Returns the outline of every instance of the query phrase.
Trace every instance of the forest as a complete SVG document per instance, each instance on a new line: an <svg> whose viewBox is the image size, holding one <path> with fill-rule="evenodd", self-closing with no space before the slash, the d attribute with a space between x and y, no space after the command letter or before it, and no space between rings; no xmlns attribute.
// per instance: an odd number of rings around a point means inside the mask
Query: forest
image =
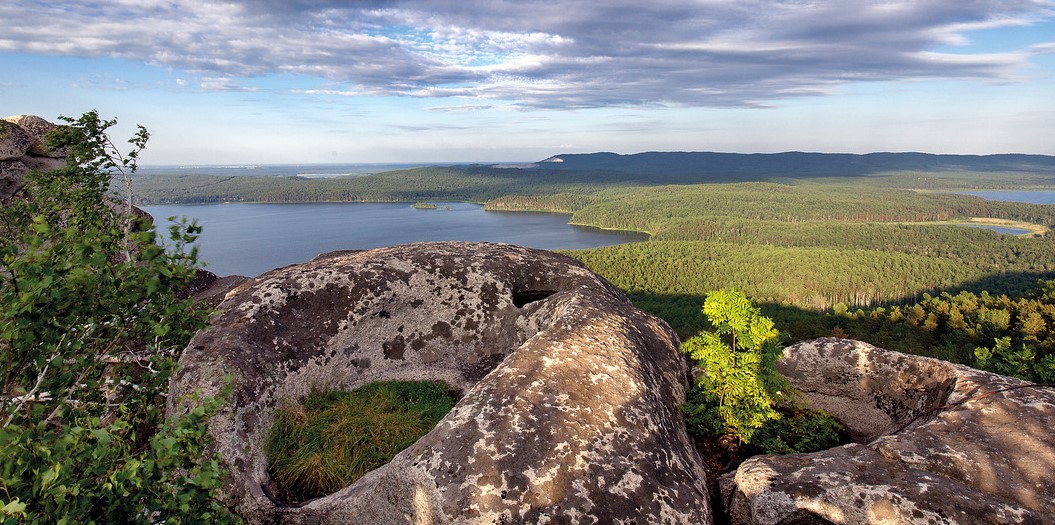
<svg viewBox="0 0 1055 525"><path fill-rule="evenodd" d="M844 334L892 349L938 357L1036 379L1042 362L1055 366L1045 334L1053 322L1052 297L1036 292L1039 284L1055 278L1055 206L992 201L951 191L984 188L1055 188L1055 163L1049 157L1025 156L966 157L913 154L876 156L789 154L782 157L720 156L717 163L691 170L694 154L651 154L644 158L598 154L524 169L477 166L426 167L348 178L244 177L159 174L135 179L136 192L143 203L432 201L451 200L482 202L487 210L567 213L572 224L648 232L651 240L569 253L626 291L635 304L664 318L686 339L706 327L699 309L710 291L728 288L744 290L793 340ZM1017 236L955 225L972 218L1030 224L1034 233ZM816 172L807 169L811 161L819 162Z"/></svg>

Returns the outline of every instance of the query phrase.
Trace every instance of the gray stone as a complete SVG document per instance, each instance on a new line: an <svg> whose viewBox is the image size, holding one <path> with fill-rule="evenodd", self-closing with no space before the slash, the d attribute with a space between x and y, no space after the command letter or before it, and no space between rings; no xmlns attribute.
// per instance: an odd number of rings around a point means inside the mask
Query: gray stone
<svg viewBox="0 0 1055 525"><path fill-rule="evenodd" d="M1055 390L937 360L883 350L861 342L828 338L787 347L776 367L818 407L829 411L846 424L859 443L812 454L755 457L744 462L736 472L723 478L722 491L731 523L775 524L809 523L1054 523L1055 515L1051 502L1055 500Z"/></svg>
<svg viewBox="0 0 1055 525"><path fill-rule="evenodd" d="M185 410L194 395L217 396L230 384L227 406L208 422L227 470L225 492L252 523L711 523L704 472L678 410L687 373L676 336L664 322L633 307L621 292L571 259L554 253L498 244L424 243L369 251L329 254L310 263L272 271L228 293L208 329L196 335L185 352L170 387L169 415ZM464 395L435 429L386 464L334 494L292 508L271 500L262 446L279 402L302 399L312 388L352 389L375 380L442 380Z"/></svg>
<svg viewBox="0 0 1055 525"><path fill-rule="evenodd" d="M183 292L211 308L215 308L221 304L228 294L247 283L252 282L251 278L239 275L218 277L210 272L199 269L194 280L187 287Z"/></svg>
<svg viewBox="0 0 1055 525"><path fill-rule="evenodd" d="M22 187L25 173L29 170L21 160L0 160L0 204L6 205L14 194Z"/></svg>
<svg viewBox="0 0 1055 525"><path fill-rule="evenodd" d="M25 173L31 170L47 171L64 167L66 163L65 158L67 152L65 148L61 151L50 151L44 143L44 137L48 131L57 127L41 118L30 115L20 115L0 119L0 204L6 205L23 184Z"/></svg>
<svg viewBox="0 0 1055 525"><path fill-rule="evenodd" d="M61 158L34 156L27 155L21 158L21 160L29 170L48 171L66 167L66 158Z"/></svg>
<svg viewBox="0 0 1055 525"><path fill-rule="evenodd" d="M53 150L47 146L47 142L46 137L47 133L59 127L59 126L50 122L36 115L17 115L3 118L3 120L17 125L25 131L31 136L32 141L26 153L31 156L57 158L64 159L68 154L68 148L63 148L57 150Z"/></svg>
<svg viewBox="0 0 1055 525"><path fill-rule="evenodd" d="M16 160L26 155L34 141L33 137L25 130L19 126L10 122L4 120L0 120L0 160Z"/></svg>

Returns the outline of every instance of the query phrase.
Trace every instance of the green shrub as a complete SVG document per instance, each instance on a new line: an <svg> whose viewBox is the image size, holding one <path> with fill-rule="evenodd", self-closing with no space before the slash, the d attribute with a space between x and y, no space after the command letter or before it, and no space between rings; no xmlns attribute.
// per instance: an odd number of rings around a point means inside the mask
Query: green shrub
<svg viewBox="0 0 1055 525"><path fill-rule="evenodd" d="M163 411L168 376L191 336L204 325L208 312L175 293L195 275L196 252L182 249L196 237L197 227L186 223L171 230L173 244L168 250L156 245L153 227L142 228L108 192L112 170L129 174L148 137L143 129L130 141L135 149L123 157L105 131L115 123L90 112L52 135L50 146L70 148L67 167L49 173L29 172L21 195L0 211L0 461L0 515L5 523L164 523L223 522L233 519L213 497L221 474L215 458L200 459L208 438L202 420L215 401L166 424Z"/></svg>
<svg viewBox="0 0 1055 525"><path fill-rule="evenodd" d="M751 453L781 454L825 450L848 442L848 437L844 427L830 415L821 411L801 409L790 411L782 410L780 417L769 421L759 429L748 448Z"/></svg>
<svg viewBox="0 0 1055 525"><path fill-rule="evenodd" d="M702 309L713 328L685 341L681 347L702 369L694 386L687 391L686 402L681 407L689 432L699 437L715 440L728 435L748 446L748 452L781 453L814 451L829 448L843 441L845 435L841 425L827 414L798 406L799 401L787 380L776 371L774 362L780 353L781 334L775 329L773 321L761 314L741 290L709 292Z"/></svg>
<svg viewBox="0 0 1055 525"><path fill-rule="evenodd" d="M753 433L769 420L779 417L774 408L776 404L774 396L781 379L771 365L779 351L780 335L771 320L765 317L751 303L743 292L719 290L709 293L702 309L713 327L713 331L703 331L683 343L682 351L689 354L702 367L703 373L698 376L698 385L708 398L717 402L716 411L727 432L734 435L744 442L750 442Z"/></svg>
<svg viewBox="0 0 1055 525"><path fill-rule="evenodd" d="M267 442L268 473L275 484L275 493L286 502L297 503L334 492L352 483L368 472L388 462L391 458L430 431L452 408L455 400L444 383L423 382L384 382L372 383L350 392L330 391L312 391L302 405L290 404L279 408Z"/></svg>

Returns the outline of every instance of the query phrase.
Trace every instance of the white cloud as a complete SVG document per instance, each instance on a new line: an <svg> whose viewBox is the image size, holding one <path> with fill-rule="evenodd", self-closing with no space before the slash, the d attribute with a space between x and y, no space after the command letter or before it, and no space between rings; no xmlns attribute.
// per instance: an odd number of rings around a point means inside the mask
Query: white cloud
<svg viewBox="0 0 1055 525"><path fill-rule="evenodd" d="M255 89L237 84L235 80L225 77L204 77L199 80L199 87L204 90L209 91L233 91L244 92L255 91Z"/></svg>
<svg viewBox="0 0 1055 525"><path fill-rule="evenodd" d="M638 0L595 2L536 0L422 0L345 2L336 0L238 0L224 3L201 0L122 0L118 2L69 2L60 7L41 1L10 2L0 6L0 19L21 21L0 32L0 50L59 55L115 57L179 69L200 77L203 90L241 90L240 77L288 74L319 78L353 87L330 90L324 94L470 98L485 106L498 100L524 107L589 107L647 105L750 107L785 98L830 93L835 86L849 82L941 78L1015 81L1032 55L1051 52L1052 43L1038 43L1013 53L938 53L937 47L970 43L970 31L1028 25L1053 16L1053 0L928 0L870 3L841 1L675 0L642 3Z"/></svg>
<svg viewBox="0 0 1055 525"><path fill-rule="evenodd" d="M1055 42L1047 42L1045 43L1041 43L1030 46L1029 51L1035 54L1055 54Z"/></svg>
<svg viewBox="0 0 1055 525"><path fill-rule="evenodd" d="M467 104L465 105L443 106L434 106L425 108L426 111L445 113L467 112L491 110L496 108L498 106L487 104Z"/></svg>

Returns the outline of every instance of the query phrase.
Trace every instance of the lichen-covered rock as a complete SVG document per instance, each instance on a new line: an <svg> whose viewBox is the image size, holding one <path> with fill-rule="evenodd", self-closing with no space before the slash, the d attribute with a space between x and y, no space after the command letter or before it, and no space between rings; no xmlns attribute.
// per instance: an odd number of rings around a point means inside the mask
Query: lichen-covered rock
<svg viewBox="0 0 1055 525"><path fill-rule="evenodd" d="M212 273L205 270L199 269L196 274L194 279L177 295L181 297L189 296L210 308L215 308L225 299L227 295L240 286L252 280L248 277L235 275L231 276L219 277Z"/></svg>
<svg viewBox="0 0 1055 525"><path fill-rule="evenodd" d="M17 125L23 130L28 133L32 140L25 154L38 157L59 158L64 159L68 154L68 149L64 148L57 150L53 150L47 146L47 134L59 126L48 121L36 115L17 115L3 118L4 121Z"/></svg>
<svg viewBox="0 0 1055 525"><path fill-rule="evenodd" d="M28 155L21 158L21 161L27 170L47 171L64 168L67 162L65 158L60 158L41 156L30 156Z"/></svg>
<svg viewBox="0 0 1055 525"><path fill-rule="evenodd" d="M816 453L751 458L723 480L723 491L731 524L855 523L1055 523L1055 433L1055 390L937 360L883 350L854 340L821 339L788 347L776 367L817 406L830 412L846 424L859 443Z"/></svg>
<svg viewBox="0 0 1055 525"><path fill-rule="evenodd" d="M547 252L497 244L427 243L323 256L308 264L275 270L232 292L221 305L211 327L193 338L171 383L169 414L178 413L194 393L216 397L230 384L229 402L208 424L230 474L224 490L253 523L709 523L711 518L703 470L677 409L687 375L675 334L659 319L635 309L617 289L570 258ZM292 508L271 500L262 446L277 402L302 399L312 388L353 389L370 381L391 380L443 380L464 395L435 429L386 464L334 494Z"/></svg>
<svg viewBox="0 0 1055 525"><path fill-rule="evenodd" d="M0 204L5 205L9 202L12 196L14 196L23 185L24 175L28 170L27 166L20 160L0 160Z"/></svg>
<svg viewBox="0 0 1055 525"><path fill-rule="evenodd" d="M0 119L0 205L7 205L23 185L25 173L31 170L47 171L64 167L66 162L67 149L52 151L46 145L45 134L58 126L39 117L30 115L19 115Z"/></svg>
<svg viewBox="0 0 1055 525"><path fill-rule="evenodd" d="M16 124L4 120L0 120L0 160L14 160L19 159L27 154L34 141L32 135Z"/></svg>

